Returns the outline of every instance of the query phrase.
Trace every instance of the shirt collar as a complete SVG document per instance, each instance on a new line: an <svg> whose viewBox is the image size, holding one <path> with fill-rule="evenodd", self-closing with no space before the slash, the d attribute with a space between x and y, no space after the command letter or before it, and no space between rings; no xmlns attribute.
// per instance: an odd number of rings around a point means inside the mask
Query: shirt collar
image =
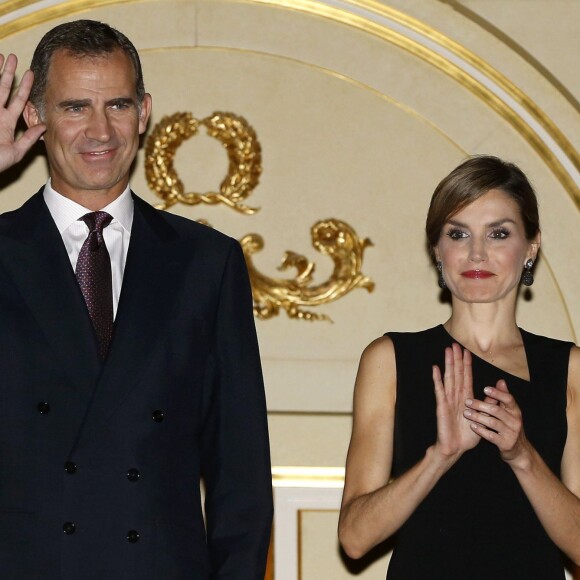
<svg viewBox="0 0 580 580"><path fill-rule="evenodd" d="M73 222L77 221L84 215L92 211L59 193L53 189L49 178L43 192L44 199L61 235ZM101 210L108 213L113 217L113 221L117 221L127 232L131 232L134 210L134 206L129 184L121 195Z"/></svg>

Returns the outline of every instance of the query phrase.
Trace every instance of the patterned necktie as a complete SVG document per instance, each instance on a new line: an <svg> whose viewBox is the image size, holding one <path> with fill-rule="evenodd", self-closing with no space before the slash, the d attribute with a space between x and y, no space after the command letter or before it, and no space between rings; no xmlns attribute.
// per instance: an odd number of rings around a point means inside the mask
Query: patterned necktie
<svg viewBox="0 0 580 580"><path fill-rule="evenodd" d="M99 211L89 213L80 218L89 227L89 234L82 246L78 258L76 268L76 276L87 306L97 336L99 354L102 359L106 359L113 331L113 313L112 280L110 257L103 236L103 229L112 221L112 216L105 212Z"/></svg>

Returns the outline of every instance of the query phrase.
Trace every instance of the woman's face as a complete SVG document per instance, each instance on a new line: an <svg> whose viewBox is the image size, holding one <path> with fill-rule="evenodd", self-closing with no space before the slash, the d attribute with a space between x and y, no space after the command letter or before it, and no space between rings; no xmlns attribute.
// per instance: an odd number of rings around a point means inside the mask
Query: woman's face
<svg viewBox="0 0 580 580"><path fill-rule="evenodd" d="M495 302L516 291L526 261L530 258L535 260L539 246L540 236L532 242L526 239L525 230L519 207L515 201L501 190L493 189L451 217L443 226L438 244L434 249L436 259L442 263L442 272L447 286L454 297L464 302L479 303Z"/></svg>

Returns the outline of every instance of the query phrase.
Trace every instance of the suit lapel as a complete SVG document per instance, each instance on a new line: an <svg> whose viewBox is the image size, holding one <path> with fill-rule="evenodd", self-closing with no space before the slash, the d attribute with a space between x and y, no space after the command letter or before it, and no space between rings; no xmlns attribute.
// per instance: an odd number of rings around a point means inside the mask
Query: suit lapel
<svg viewBox="0 0 580 580"><path fill-rule="evenodd" d="M157 210L134 195L135 208L131 237L124 275L121 294L110 351L104 366L84 428L84 436L91 430L126 397L138 382L140 373L144 371L149 357L157 341L164 335L163 327L166 323L169 307L173 302L173 297L179 288L184 269L184 259L191 259L191 245L183 258L177 234L159 214Z"/></svg>
<svg viewBox="0 0 580 580"><path fill-rule="evenodd" d="M59 232L44 201L41 190L18 210L5 215L0 222L0 261L13 280L44 334L57 356L56 364L66 372L77 390L89 399L101 367L96 350L94 333L87 310Z"/></svg>

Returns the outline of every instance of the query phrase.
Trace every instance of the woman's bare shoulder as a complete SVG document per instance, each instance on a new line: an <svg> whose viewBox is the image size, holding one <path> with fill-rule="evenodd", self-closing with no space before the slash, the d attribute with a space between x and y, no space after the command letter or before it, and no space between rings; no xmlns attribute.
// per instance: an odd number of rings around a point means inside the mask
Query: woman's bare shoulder
<svg viewBox="0 0 580 580"><path fill-rule="evenodd" d="M360 360L367 360L374 363L379 363L386 358L394 357L394 345L391 337L387 335L384 335L375 339L365 347Z"/></svg>
<svg viewBox="0 0 580 580"><path fill-rule="evenodd" d="M370 407L376 408L378 401L392 398L396 384L396 365L394 345L390 337L382 336L372 341L363 351L360 361L355 386L355 402L367 401Z"/></svg>

